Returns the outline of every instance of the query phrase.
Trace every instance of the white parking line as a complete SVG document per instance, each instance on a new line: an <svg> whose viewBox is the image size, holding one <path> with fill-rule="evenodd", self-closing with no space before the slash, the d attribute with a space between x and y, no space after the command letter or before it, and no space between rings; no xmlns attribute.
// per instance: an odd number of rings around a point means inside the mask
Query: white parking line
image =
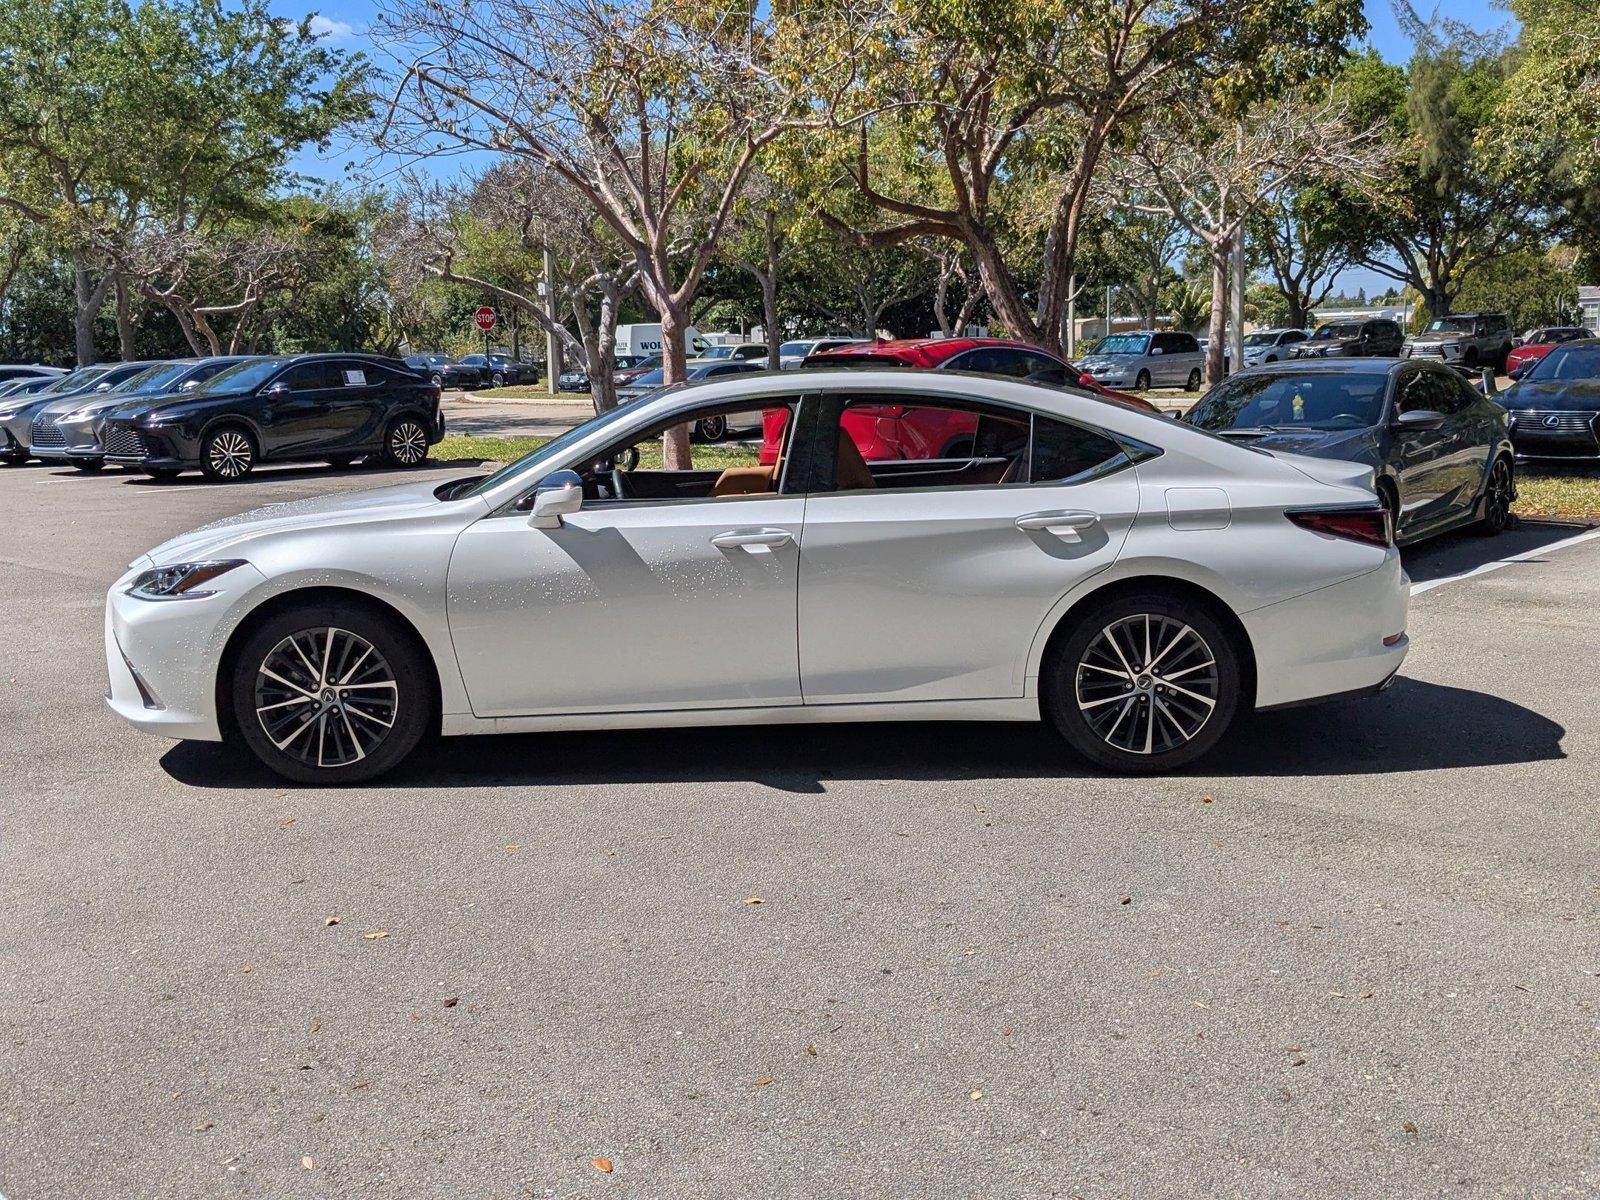
<svg viewBox="0 0 1600 1200"><path fill-rule="evenodd" d="M1461 573L1413 584L1410 590L1413 597L1442 585L1461 581L1486 574L1516 563L1535 560L1559 550L1600 538L1600 528L1594 528L1568 538L1478 566Z"/></svg>

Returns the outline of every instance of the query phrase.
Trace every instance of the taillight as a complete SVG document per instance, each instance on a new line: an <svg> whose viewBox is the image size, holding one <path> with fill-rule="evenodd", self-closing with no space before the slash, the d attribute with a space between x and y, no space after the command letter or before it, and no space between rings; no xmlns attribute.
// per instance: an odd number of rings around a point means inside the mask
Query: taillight
<svg viewBox="0 0 1600 1200"><path fill-rule="evenodd" d="M1388 509L1376 505L1372 507L1288 510L1285 514L1290 521L1301 527L1315 532L1386 548L1392 544L1393 536Z"/></svg>

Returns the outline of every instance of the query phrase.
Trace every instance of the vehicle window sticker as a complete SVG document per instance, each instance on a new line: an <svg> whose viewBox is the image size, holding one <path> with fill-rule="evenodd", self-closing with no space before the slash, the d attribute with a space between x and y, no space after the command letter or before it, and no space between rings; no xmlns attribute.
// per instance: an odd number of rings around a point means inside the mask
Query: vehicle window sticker
<svg viewBox="0 0 1600 1200"><path fill-rule="evenodd" d="M360 369L346 369L342 372L343 376L343 381L346 386L364 386L367 382L364 371Z"/></svg>

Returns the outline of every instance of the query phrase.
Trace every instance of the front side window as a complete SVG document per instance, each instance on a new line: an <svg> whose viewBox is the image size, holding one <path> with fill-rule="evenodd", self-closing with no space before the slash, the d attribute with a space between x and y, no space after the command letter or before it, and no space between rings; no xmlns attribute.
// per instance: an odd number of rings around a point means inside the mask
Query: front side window
<svg viewBox="0 0 1600 1200"><path fill-rule="evenodd" d="M280 358L270 358L239 363L220 372L196 391L202 394L219 394L238 391L251 391L273 377L285 365L285 360Z"/></svg>

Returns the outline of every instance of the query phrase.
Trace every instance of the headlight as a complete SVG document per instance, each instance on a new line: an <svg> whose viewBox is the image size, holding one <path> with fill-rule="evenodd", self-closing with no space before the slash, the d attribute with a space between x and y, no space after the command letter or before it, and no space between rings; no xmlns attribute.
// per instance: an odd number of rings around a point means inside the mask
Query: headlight
<svg viewBox="0 0 1600 1200"><path fill-rule="evenodd" d="M202 585L233 569L245 565L245 560L215 560L164 566L145 571L134 580L126 593L139 599L158 600L181 598L197 598L214 594L208 590L196 590Z"/></svg>

